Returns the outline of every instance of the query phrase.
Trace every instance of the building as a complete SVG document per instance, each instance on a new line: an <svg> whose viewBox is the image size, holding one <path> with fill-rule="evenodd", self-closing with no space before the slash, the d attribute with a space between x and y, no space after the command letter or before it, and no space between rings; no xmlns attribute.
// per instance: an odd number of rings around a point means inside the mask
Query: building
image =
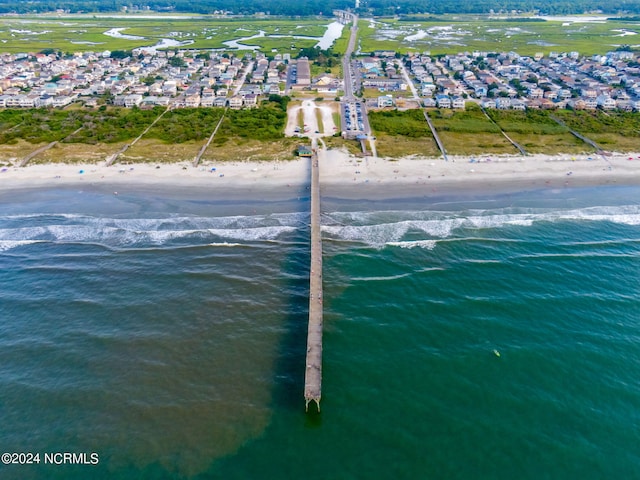
<svg viewBox="0 0 640 480"><path fill-rule="evenodd" d="M303 57L297 60L297 70L296 85L303 87L308 87L311 83L311 79L310 68L308 58Z"/></svg>
<svg viewBox="0 0 640 480"><path fill-rule="evenodd" d="M378 108L391 107L395 106L394 105L394 101L392 96L390 95L387 95L383 96L379 96L377 100L377 104Z"/></svg>
<svg viewBox="0 0 640 480"><path fill-rule="evenodd" d="M230 108L234 109L238 109L242 108L243 104L243 98L239 96L234 96L229 99L229 104Z"/></svg>
<svg viewBox="0 0 640 480"><path fill-rule="evenodd" d="M310 147L305 145L299 145L297 149L298 156L303 157L311 157L313 153Z"/></svg>
<svg viewBox="0 0 640 480"><path fill-rule="evenodd" d="M436 98L436 103L439 109L440 108L451 108L451 100L449 96L445 95L437 95Z"/></svg>

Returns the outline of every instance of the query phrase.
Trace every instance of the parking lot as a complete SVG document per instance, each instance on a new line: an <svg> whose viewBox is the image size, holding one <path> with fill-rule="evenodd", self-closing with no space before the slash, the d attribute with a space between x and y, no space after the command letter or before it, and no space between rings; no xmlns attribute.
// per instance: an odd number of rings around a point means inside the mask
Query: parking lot
<svg viewBox="0 0 640 480"><path fill-rule="evenodd" d="M356 101L352 102L346 102L342 104L342 108L343 130L349 135L356 135L362 133L366 133L369 129L368 120L366 116L366 112L362 102Z"/></svg>

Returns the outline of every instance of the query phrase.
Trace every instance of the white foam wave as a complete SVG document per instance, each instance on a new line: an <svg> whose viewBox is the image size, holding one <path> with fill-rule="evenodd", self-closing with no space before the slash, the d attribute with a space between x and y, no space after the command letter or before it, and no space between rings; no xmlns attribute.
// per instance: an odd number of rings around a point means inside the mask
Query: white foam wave
<svg viewBox="0 0 640 480"><path fill-rule="evenodd" d="M355 225L339 226L323 226L322 231L332 236L347 240L357 240L365 242L363 243L382 245L391 241L397 241L401 239L404 234L408 231L409 226L409 222L399 222L395 223L388 223L376 225L371 225L359 226Z"/></svg>
<svg viewBox="0 0 640 480"><path fill-rule="evenodd" d="M398 275L383 276L361 277L355 277L351 280L356 281L364 282L373 281L390 281L399 279L407 277L413 274L413 272L406 272L408 273L396 274Z"/></svg>
<svg viewBox="0 0 640 480"><path fill-rule="evenodd" d="M0 240L0 252L8 251L14 248L26 245L37 243L41 243L40 241L24 240Z"/></svg>
<svg viewBox="0 0 640 480"><path fill-rule="evenodd" d="M209 233L224 238L249 241L266 240L274 240L284 233L290 233L296 231L296 227L279 226L279 227L274 226L272 227L262 227L246 229L213 229L209 230Z"/></svg>
<svg viewBox="0 0 640 480"><path fill-rule="evenodd" d="M411 241L391 242L387 242L387 245L392 246L409 249L415 248L417 247L432 250L436 247L437 241L435 240L419 240L417 241Z"/></svg>
<svg viewBox="0 0 640 480"><path fill-rule="evenodd" d="M640 206L636 205L592 207L580 209L555 210L545 209L518 209L475 210L464 212L413 211L409 212L396 211L372 212L340 212L328 214L327 218L340 225L323 226L322 230L331 238L360 242L379 248L386 245L407 248L421 247L431 249L435 247L435 239L447 239L462 229L494 229L512 226L529 227L538 222L583 221L602 221L628 225L640 225ZM427 239L409 240L404 237L408 235L426 235Z"/></svg>
<svg viewBox="0 0 640 480"><path fill-rule="evenodd" d="M112 218L98 217L74 214L28 214L0 216L0 222L5 220L12 221L26 221L30 223L59 224L73 223L74 224L105 228L110 227L131 230L157 230L164 229L169 230L188 229L235 228L249 228L265 226L289 226L300 225L308 222L309 214L296 212L290 213L240 216L210 217L188 216L156 218Z"/></svg>
<svg viewBox="0 0 640 480"><path fill-rule="evenodd" d="M274 240L283 234L296 231L298 227L292 226L267 226L250 228L198 229L166 230L167 229L151 230L103 226L99 228L87 225L48 225L50 226L28 227L0 230L0 242L29 242L44 241L66 243L92 243L118 247L122 246L145 245L162 245L175 241L190 239L204 240L213 243L220 239L235 241L251 241Z"/></svg>

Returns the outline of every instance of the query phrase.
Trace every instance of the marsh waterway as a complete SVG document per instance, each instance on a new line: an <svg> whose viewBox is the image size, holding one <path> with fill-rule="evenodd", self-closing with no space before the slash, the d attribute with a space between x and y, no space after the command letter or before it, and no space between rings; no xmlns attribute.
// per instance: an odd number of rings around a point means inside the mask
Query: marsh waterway
<svg viewBox="0 0 640 480"><path fill-rule="evenodd" d="M262 47L258 45L253 45L249 43L246 43L257 38L261 38L265 37L270 38L314 39L319 40L315 46L323 49L327 49L341 36L344 25L338 22L333 22L328 25L326 30L322 37L318 37L298 35L267 35L265 31L260 30L258 34L240 38L233 40L224 41L223 44L232 49L243 50L258 50Z"/></svg>

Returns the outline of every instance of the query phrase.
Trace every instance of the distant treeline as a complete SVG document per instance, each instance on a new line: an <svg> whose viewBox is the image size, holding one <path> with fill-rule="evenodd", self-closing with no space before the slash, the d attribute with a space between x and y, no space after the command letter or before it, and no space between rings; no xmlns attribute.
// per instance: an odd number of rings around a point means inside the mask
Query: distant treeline
<svg viewBox="0 0 640 480"><path fill-rule="evenodd" d="M253 14L258 12L286 16L331 15L332 10L339 9L353 8L354 0L307 0L299 2L292 2L288 0L200 0L196 2L192 0L146 0L138 3L127 0L35 0L20 2L13 0L0 0L0 13L20 13L49 12L59 10L94 13L121 11L125 6L128 11L143 10L208 14L217 11L226 11L236 14ZM629 0L618 2L603 2L598 0L362 0L360 10L362 14L387 15L411 15L423 13L436 14L456 13L525 12L536 12L547 15L557 15L574 14L597 11L606 14L640 14L640 0Z"/></svg>
<svg viewBox="0 0 640 480"><path fill-rule="evenodd" d="M623 12L635 14L640 12L640 0L630 0L618 2L605 2L598 0L364 0L360 3L377 15L391 15L398 14L407 15L423 13L437 14L458 13L470 13L527 12L536 12L543 15L556 15L577 14L597 11L607 14L617 14Z"/></svg>
<svg viewBox="0 0 640 480"><path fill-rule="evenodd" d="M209 14L219 11L224 11L240 15L251 15L259 12L282 16L307 16L323 14L331 17L333 9L342 9L353 6L353 1L341 0L307 0L300 2L293 2L286 0L201 0L197 1L189 0L144 0L139 3L126 0L34 0L27 2L17 2L13 0L0 0L0 13L12 13L49 12L59 10L64 10L74 13L80 12L91 13L102 13L120 11L125 7L129 12L149 9L153 11Z"/></svg>

